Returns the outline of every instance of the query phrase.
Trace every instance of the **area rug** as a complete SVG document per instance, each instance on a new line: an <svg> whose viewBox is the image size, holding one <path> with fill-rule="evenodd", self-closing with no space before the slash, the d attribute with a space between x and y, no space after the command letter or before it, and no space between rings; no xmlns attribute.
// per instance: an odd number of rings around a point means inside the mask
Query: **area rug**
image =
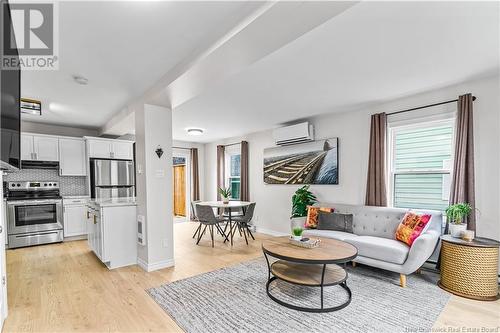
<svg viewBox="0 0 500 333"><path fill-rule="evenodd" d="M449 299L450 295L436 286L436 276L431 273L409 275L406 289L399 287L399 274L362 266L348 267L348 285L352 292L352 302L342 310L330 313L308 313L289 309L274 302L266 295L267 267L264 258L254 260L171 283L147 290L149 294L177 323L186 332L278 332L282 333L295 332L396 332L429 331ZM319 288L294 286L284 282L274 281L270 292L280 299L302 306L319 306ZM325 288L325 306L331 306L342 303L348 297L341 287L335 286Z"/></svg>

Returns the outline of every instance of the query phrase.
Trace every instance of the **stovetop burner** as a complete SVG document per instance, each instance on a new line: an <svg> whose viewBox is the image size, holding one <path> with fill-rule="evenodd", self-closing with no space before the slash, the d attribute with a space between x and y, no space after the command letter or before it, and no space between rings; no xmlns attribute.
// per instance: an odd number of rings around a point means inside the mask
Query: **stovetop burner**
<svg viewBox="0 0 500 333"><path fill-rule="evenodd" d="M6 195L7 201L20 200L29 200L52 199L61 199L59 187L59 183L55 181L25 181L21 182L7 182L7 191Z"/></svg>

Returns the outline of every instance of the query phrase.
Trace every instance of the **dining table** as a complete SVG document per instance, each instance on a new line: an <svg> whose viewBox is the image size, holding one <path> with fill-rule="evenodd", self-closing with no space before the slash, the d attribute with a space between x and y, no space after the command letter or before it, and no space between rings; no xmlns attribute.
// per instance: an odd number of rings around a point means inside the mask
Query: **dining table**
<svg viewBox="0 0 500 333"><path fill-rule="evenodd" d="M233 236L237 226L235 224L233 232L233 225L232 214L233 210L239 209L243 209L251 204L251 202L244 201L232 200L226 203L222 201L204 201L196 203L198 205L202 205L209 206L213 208L224 209L222 210L227 211L228 215L229 233L224 241L230 241L232 247L233 243Z"/></svg>

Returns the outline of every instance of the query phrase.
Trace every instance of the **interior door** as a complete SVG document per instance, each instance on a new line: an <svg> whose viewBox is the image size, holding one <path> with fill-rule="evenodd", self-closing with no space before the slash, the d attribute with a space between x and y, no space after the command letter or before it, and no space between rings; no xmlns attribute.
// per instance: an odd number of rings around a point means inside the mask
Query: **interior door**
<svg viewBox="0 0 500 333"><path fill-rule="evenodd" d="M186 216L186 186L185 169L185 165L177 165L173 167L173 182L174 214L176 216Z"/></svg>

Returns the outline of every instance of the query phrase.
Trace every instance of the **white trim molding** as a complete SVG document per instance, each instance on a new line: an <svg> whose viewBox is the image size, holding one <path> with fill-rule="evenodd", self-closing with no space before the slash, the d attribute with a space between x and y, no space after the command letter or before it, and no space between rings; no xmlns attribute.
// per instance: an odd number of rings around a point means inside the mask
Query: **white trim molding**
<svg viewBox="0 0 500 333"><path fill-rule="evenodd" d="M140 258L138 258L137 261L138 266L140 267L147 272L150 272L170 267L174 267L175 263L174 259L171 259L154 263L148 263L143 260Z"/></svg>

